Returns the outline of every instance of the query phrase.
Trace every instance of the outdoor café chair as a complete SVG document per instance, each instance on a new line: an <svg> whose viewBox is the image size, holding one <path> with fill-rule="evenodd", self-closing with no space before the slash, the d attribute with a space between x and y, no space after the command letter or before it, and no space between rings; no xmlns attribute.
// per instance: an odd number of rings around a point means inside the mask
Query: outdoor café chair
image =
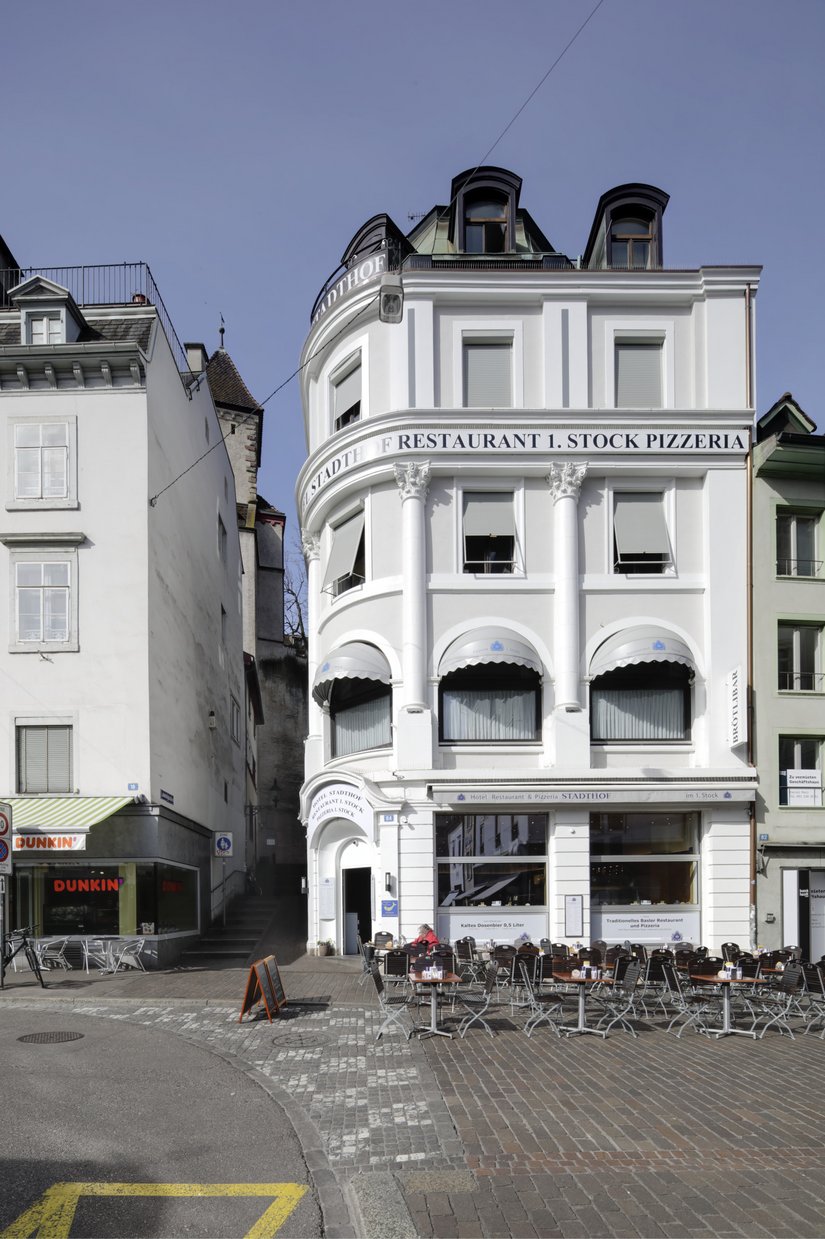
<svg viewBox="0 0 825 1239"><path fill-rule="evenodd" d="M391 948L385 954L383 960L383 973L385 981L390 983L396 988L400 987L405 990L409 984L409 958L407 952L398 948Z"/></svg>
<svg viewBox="0 0 825 1239"><path fill-rule="evenodd" d="M97 938L83 938L82 943L83 959L85 971L89 973L90 965L93 965L103 972L113 972L113 954L112 943L109 939Z"/></svg>
<svg viewBox="0 0 825 1239"><path fill-rule="evenodd" d="M821 1025L820 1039L825 1038L825 965L821 962L817 964L806 964L803 968L807 989L806 998L807 1002L805 1035L815 1028Z"/></svg>
<svg viewBox="0 0 825 1239"><path fill-rule="evenodd" d="M532 977L528 959L520 957L518 962L525 999L524 1005L529 1009L523 1031L529 1036L541 1023L547 1023L560 1039L559 1027L552 1017L562 1013L563 996L560 992L551 989L537 990Z"/></svg>
<svg viewBox="0 0 825 1239"><path fill-rule="evenodd" d="M41 939L36 942L36 950L38 959L42 968L70 970L71 966L66 957L66 952L70 939L66 937L49 939Z"/></svg>
<svg viewBox="0 0 825 1239"><path fill-rule="evenodd" d="M531 990L536 986L539 966L541 957L535 949L529 950L519 948L515 958L510 990L510 1004L511 1014L515 1012L516 1007L529 1006L531 999L527 987Z"/></svg>
<svg viewBox="0 0 825 1239"><path fill-rule="evenodd" d="M393 935L387 931L379 931L373 934L373 943L376 948L385 948L392 947L393 943Z"/></svg>
<svg viewBox="0 0 825 1239"><path fill-rule="evenodd" d="M381 977L376 966L371 968L370 973L378 999L380 1011L384 1018L376 1033L375 1041L379 1040L387 1028L398 1027L404 1034L408 1041L412 1035L412 1024L405 1028L403 1017L405 1012L409 1013L409 999L404 995L388 995Z"/></svg>
<svg viewBox="0 0 825 1239"><path fill-rule="evenodd" d="M741 949L737 943L732 942L722 943L721 949L723 958L726 963L736 963L741 953Z"/></svg>
<svg viewBox="0 0 825 1239"><path fill-rule="evenodd" d="M116 972L123 968L132 968L145 972L145 967L141 958L145 945L145 940L141 938L127 938L115 943L112 952L112 971Z"/></svg>
<svg viewBox="0 0 825 1239"><path fill-rule="evenodd" d="M671 1032L678 1023L679 1028L675 1035L680 1038L685 1029L692 1026L696 1032L703 1032L722 1025L722 997L718 990L708 989L702 992L683 987L679 974L674 966L666 963L663 968L663 973L667 995L665 1001L673 1013L666 1031Z"/></svg>
<svg viewBox="0 0 825 1239"><path fill-rule="evenodd" d="M493 1030L485 1018L493 1003L497 985L497 968L492 962L487 968L482 988L472 987L458 989L455 995L456 1001L462 1005L467 1012L458 1024L457 1031L461 1038L465 1037L467 1031L473 1024L478 1023L493 1037Z"/></svg>
<svg viewBox="0 0 825 1239"><path fill-rule="evenodd" d="M476 957L474 944L470 938L457 939L454 945L456 963L455 970L463 981L478 981L484 974L485 968L481 961Z"/></svg>
<svg viewBox="0 0 825 1239"><path fill-rule="evenodd" d="M790 1038L794 1040L794 1035L787 1020L801 1013L799 999L803 983L802 965L798 963L789 963L785 967L778 984L772 988L763 987L759 992L748 999L748 1006L753 1014L753 1030L762 1018L765 1022L757 1034L761 1040L769 1028L776 1027L781 1035L787 1033Z"/></svg>
<svg viewBox="0 0 825 1239"><path fill-rule="evenodd" d="M635 1037L638 1035L629 1020L635 1016L636 989L641 970L641 962L635 958L628 965L621 980L603 988L604 992L599 992L598 999L604 1009L604 1014L596 1026L599 1030L608 1021L603 1031L607 1035L616 1023Z"/></svg>

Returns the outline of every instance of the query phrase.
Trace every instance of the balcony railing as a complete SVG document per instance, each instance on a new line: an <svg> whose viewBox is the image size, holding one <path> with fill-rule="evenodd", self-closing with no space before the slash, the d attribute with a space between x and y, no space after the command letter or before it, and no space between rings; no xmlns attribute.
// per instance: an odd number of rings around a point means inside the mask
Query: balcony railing
<svg viewBox="0 0 825 1239"><path fill-rule="evenodd" d="M142 262L132 263L73 266L39 266L0 270L0 309L10 307L9 290L37 274L67 289L80 308L134 304L151 305L156 311L184 383L190 382L193 377L188 364L186 353L175 331L171 320L148 265Z"/></svg>
<svg viewBox="0 0 825 1239"><path fill-rule="evenodd" d="M817 577L821 575L823 561L819 560L795 558L778 558L776 568L777 576L804 577Z"/></svg>
<svg viewBox="0 0 825 1239"><path fill-rule="evenodd" d="M779 671L779 689L783 691L791 691L816 693L825 691L825 673L805 671Z"/></svg>

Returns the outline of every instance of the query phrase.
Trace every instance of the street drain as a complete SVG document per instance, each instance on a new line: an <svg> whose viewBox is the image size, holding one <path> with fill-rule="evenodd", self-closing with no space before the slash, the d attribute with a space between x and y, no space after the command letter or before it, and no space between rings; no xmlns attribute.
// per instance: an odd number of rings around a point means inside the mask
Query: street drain
<svg viewBox="0 0 825 1239"><path fill-rule="evenodd" d="M292 1049L305 1049L318 1047L329 1043L329 1035L323 1032L298 1031L284 1026L282 1031L273 1039L273 1043Z"/></svg>
<svg viewBox="0 0 825 1239"><path fill-rule="evenodd" d="M84 1038L84 1034L76 1032L64 1031L51 1031L28 1034L18 1037L18 1041L31 1044L53 1044L71 1042Z"/></svg>

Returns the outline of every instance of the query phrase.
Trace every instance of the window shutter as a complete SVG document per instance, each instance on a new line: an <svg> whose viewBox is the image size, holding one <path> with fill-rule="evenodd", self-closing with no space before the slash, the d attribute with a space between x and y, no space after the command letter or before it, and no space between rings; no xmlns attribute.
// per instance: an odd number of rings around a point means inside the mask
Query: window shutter
<svg viewBox="0 0 825 1239"><path fill-rule="evenodd" d="M662 345L656 342L616 342L615 354L616 408L658 408L662 406Z"/></svg>
<svg viewBox="0 0 825 1239"><path fill-rule="evenodd" d="M342 416L350 409L361 400L361 366L359 364L336 383L334 389L334 416L336 420Z"/></svg>
<svg viewBox="0 0 825 1239"><path fill-rule="evenodd" d="M670 561L670 546L662 508L662 494L656 493L616 494L614 496L614 529L617 551L621 560L635 560L641 555L661 555L665 560Z"/></svg>
<svg viewBox="0 0 825 1239"><path fill-rule="evenodd" d="M362 511L333 530L333 540L322 588L326 589L342 577L352 573L364 526L364 514Z"/></svg>
<svg viewBox="0 0 825 1239"><path fill-rule="evenodd" d="M47 759L48 763L47 776L47 791L71 791L71 727L52 727L44 729L48 732L47 749Z"/></svg>
<svg viewBox="0 0 825 1239"><path fill-rule="evenodd" d="M512 493L492 493L466 493L464 499L464 529L465 537L514 536L515 531Z"/></svg>
<svg viewBox="0 0 825 1239"><path fill-rule="evenodd" d="M512 407L512 344L508 341L480 341L464 343L464 407L481 408L499 407L506 408Z"/></svg>

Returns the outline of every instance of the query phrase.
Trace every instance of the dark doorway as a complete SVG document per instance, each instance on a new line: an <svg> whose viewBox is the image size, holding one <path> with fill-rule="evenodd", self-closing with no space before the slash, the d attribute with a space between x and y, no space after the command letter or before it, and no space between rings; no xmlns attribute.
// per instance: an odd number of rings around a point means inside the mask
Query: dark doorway
<svg viewBox="0 0 825 1239"><path fill-rule="evenodd" d="M354 939L354 932L365 942L371 941L372 931L371 884L371 868L365 867L343 870L344 931L344 953L349 954L357 954L357 945Z"/></svg>

